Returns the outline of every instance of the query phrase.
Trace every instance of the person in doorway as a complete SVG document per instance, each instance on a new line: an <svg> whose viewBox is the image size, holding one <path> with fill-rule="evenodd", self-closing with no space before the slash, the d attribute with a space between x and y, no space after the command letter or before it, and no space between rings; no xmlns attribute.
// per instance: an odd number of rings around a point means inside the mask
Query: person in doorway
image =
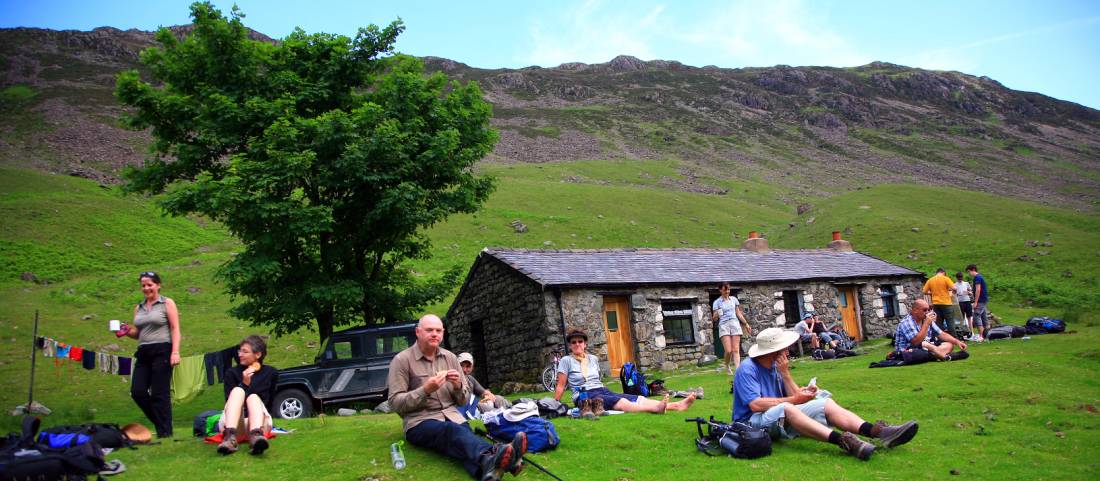
<svg viewBox="0 0 1100 481"><path fill-rule="evenodd" d="M972 319L973 317L973 327L976 333L980 331L980 338L983 340L988 338L989 329L992 327L990 322L988 309L989 295L988 286L983 276L979 273L978 268L975 264L969 264L966 269L968 273L973 281L974 287Z"/></svg>
<svg viewBox="0 0 1100 481"><path fill-rule="evenodd" d="M936 274L925 283L923 287L923 292L930 300L934 311L941 324L939 327L945 331L954 332L954 326L952 325L953 313L953 300L955 285L946 275L945 269L941 267L937 269Z"/></svg>
<svg viewBox="0 0 1100 481"><path fill-rule="evenodd" d="M963 274L960 272L955 273L955 294L962 314L966 323L969 336L965 339L968 341L981 342L981 335L975 331L973 324L971 295L972 293L970 284L964 280Z"/></svg>
<svg viewBox="0 0 1100 481"><path fill-rule="evenodd" d="M773 439L792 438L801 435L820 441L836 444L847 453L863 460L869 460L875 449L874 445L858 437L878 438L886 448L896 447L911 441L918 431L918 424L913 420L900 425L891 425L882 421L872 424L836 403L827 391L820 390L813 384L801 387L794 381L790 371L787 348L799 339L797 333L777 328L770 328L762 330L748 352L750 359L738 368L734 383L733 419L767 431Z"/></svg>
<svg viewBox="0 0 1100 481"><path fill-rule="evenodd" d="M735 369L741 364L741 338L743 334L752 335L752 330L742 311L739 301L736 297L730 295L731 287L730 282L723 282L720 286L720 297L714 301L712 308L712 322L718 322L719 334L724 350L724 364L728 373L733 374Z"/></svg>
<svg viewBox="0 0 1100 481"><path fill-rule="evenodd" d="M458 354L457 358L471 390L472 398L471 404L475 403L479 411L486 412L500 408L508 408L512 406L511 402L501 396L497 396L488 389L482 386L473 375L474 361L473 355L467 352Z"/></svg>
<svg viewBox="0 0 1100 481"><path fill-rule="evenodd" d="M218 452L226 456L238 450L238 432L247 432L251 455L261 455L269 446L267 439L273 427L272 418L268 410L275 395L278 378L278 370L263 363L267 353L267 344L259 335L250 335L240 342L238 349L239 364L226 372L223 379L226 401L219 423L222 440L218 447Z"/></svg>
<svg viewBox="0 0 1100 481"><path fill-rule="evenodd" d="M134 307L133 325L123 324L116 335L120 337L127 336L138 340L138 348L134 355L135 365L132 372L131 395L135 402L154 426L158 438L172 437L172 409L170 395L172 369L181 362L180 352L181 332L177 305L172 299L161 295L161 279L157 273L148 270L138 276L144 299Z"/></svg>
<svg viewBox="0 0 1100 481"><path fill-rule="evenodd" d="M586 352L588 338L583 330L573 329L568 332L566 339L570 352L559 361L557 372L557 383L553 399L560 401L567 387L571 390L573 403L581 410L582 417L593 419L600 416L607 408L625 412L647 412L662 415L666 410L681 411L687 410L697 398L693 391L685 399L670 403L668 394L660 401L651 400L642 396L615 393L607 389L600 380L600 362L595 356Z"/></svg>
<svg viewBox="0 0 1100 481"><path fill-rule="evenodd" d="M491 444L476 435L455 407L466 402L470 395L470 389L455 355L440 346L443 339L444 329L441 319L435 315L429 314L421 317L415 330L416 342L396 355L390 363L387 384L390 406L402 419L405 437L411 444L460 460L471 477L484 481L499 481L503 473L519 474L523 468L522 458L527 448L526 435L522 431L516 434L512 442Z"/></svg>

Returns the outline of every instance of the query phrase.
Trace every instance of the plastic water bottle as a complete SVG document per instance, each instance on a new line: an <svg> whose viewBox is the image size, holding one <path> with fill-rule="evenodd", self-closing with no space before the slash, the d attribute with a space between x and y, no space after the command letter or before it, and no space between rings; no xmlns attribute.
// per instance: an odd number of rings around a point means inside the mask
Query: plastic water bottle
<svg viewBox="0 0 1100 481"><path fill-rule="evenodd" d="M391 459L394 469L399 470L406 468L406 462L402 450L401 446L403 443L403 441L391 444Z"/></svg>

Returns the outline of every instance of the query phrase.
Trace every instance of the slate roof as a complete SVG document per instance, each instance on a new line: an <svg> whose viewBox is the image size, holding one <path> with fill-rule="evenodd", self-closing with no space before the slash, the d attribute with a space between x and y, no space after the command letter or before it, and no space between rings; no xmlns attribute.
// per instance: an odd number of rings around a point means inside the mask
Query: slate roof
<svg viewBox="0 0 1100 481"><path fill-rule="evenodd" d="M837 280L887 276L919 276L923 274L859 252L827 249L793 250L779 250L759 253L738 249L619 249L597 250L538 250L485 248L481 253L498 259L543 286L554 286L668 284L716 284L727 280L732 284L823 279Z"/></svg>

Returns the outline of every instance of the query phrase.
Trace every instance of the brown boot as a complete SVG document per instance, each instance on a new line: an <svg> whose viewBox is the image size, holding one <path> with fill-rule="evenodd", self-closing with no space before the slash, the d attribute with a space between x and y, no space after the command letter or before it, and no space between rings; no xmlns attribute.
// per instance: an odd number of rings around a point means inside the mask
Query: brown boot
<svg viewBox="0 0 1100 481"><path fill-rule="evenodd" d="M217 449L220 454L226 455L234 453L238 450L237 434L235 428L225 428L222 433L223 438Z"/></svg>
<svg viewBox="0 0 1100 481"><path fill-rule="evenodd" d="M885 448L892 448L906 443L913 439L918 430L918 424L914 421L910 421L900 425L889 425L882 421L878 421L871 429L872 436L881 440Z"/></svg>
<svg viewBox="0 0 1100 481"><path fill-rule="evenodd" d="M592 411L596 417L607 416L608 414L605 408L604 403L602 399L596 398L591 400L593 407Z"/></svg>
<svg viewBox="0 0 1100 481"><path fill-rule="evenodd" d="M249 434L250 454L255 455L261 455L269 446L268 442L261 429L252 429Z"/></svg>
<svg viewBox="0 0 1100 481"><path fill-rule="evenodd" d="M844 432L840 438L839 446L849 454L855 456L859 459L864 461L869 460L873 453L875 448L873 444L866 442L850 432Z"/></svg>
<svg viewBox="0 0 1100 481"><path fill-rule="evenodd" d="M581 401L580 406L580 416L585 419L593 420L597 418L596 417L593 411L593 399L586 399Z"/></svg>

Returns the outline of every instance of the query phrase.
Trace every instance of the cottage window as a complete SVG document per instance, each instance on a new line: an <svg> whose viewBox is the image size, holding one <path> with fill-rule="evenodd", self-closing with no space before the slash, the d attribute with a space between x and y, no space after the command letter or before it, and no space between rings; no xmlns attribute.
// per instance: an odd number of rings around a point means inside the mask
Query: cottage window
<svg viewBox="0 0 1100 481"><path fill-rule="evenodd" d="M693 311L693 304L691 300L663 300L661 304L662 308L664 335L668 344L685 344L694 342Z"/></svg>
<svg viewBox="0 0 1100 481"><path fill-rule="evenodd" d="M894 285L881 285L880 288L881 297L883 302L883 311L884 317L889 318L897 317L899 311L898 306L898 302L896 288Z"/></svg>

